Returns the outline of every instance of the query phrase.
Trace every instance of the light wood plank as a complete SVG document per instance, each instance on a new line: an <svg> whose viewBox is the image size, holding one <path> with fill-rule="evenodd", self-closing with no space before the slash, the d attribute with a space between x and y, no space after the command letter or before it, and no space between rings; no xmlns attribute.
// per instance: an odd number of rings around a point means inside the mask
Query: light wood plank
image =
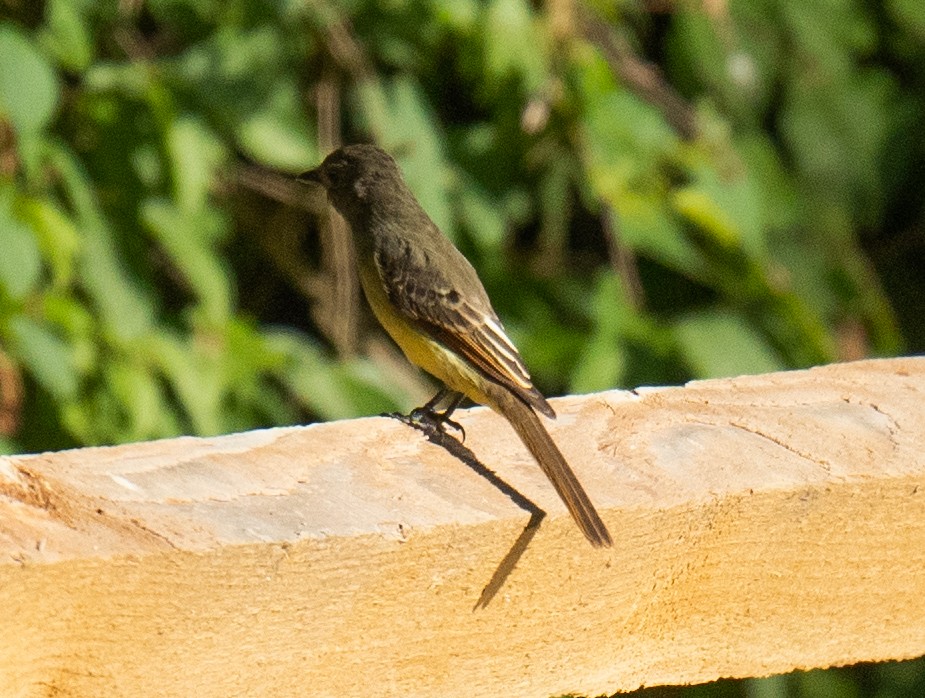
<svg viewBox="0 0 925 698"><path fill-rule="evenodd" d="M460 413L472 452L549 514L537 529L525 529L530 515L449 453L394 420L375 418L202 439L184 439L0 459L0 696L462 696L604 694L644 685L685 683L925 655L925 360L909 358L836 365L806 371L694 383L682 388L603 393L553 401L560 418L548 424L615 536L613 550L594 550L576 529L545 479L503 420L482 408Z"/></svg>

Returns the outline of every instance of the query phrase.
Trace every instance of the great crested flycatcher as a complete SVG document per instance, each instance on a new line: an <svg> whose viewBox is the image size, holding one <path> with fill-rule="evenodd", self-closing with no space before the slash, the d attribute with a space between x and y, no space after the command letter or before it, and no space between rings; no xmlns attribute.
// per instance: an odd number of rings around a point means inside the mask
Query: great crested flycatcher
<svg viewBox="0 0 925 698"><path fill-rule="evenodd" d="M535 411L554 419L555 412L532 382L523 360L505 332L473 267L431 220L407 186L393 158L377 146L362 144L345 146L328 155L319 167L304 173L298 179L323 185L334 208L344 217L352 233L362 288L377 318L412 363L432 374L457 394L450 407L437 417L446 422L462 394L490 407L507 419L544 471L584 535L595 546L612 546L612 537L567 462L543 426ZM438 398L425 407L431 411Z"/></svg>

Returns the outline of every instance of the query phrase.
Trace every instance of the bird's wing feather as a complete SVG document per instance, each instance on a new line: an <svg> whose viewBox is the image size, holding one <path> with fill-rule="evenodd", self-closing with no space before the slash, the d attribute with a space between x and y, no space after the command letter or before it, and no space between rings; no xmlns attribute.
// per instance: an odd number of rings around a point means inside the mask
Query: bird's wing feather
<svg viewBox="0 0 925 698"><path fill-rule="evenodd" d="M390 301L405 316L435 339L467 360L485 376L506 387L528 404L549 417L554 417L555 413L533 384L519 352L507 336L475 272L465 258L447 240L445 245L436 242L437 249L414 247L399 243L395 247L376 250L376 263ZM436 255L443 257L439 265L432 264L431 258ZM446 269L452 269L455 279L448 278ZM453 257L453 264L446 265L446 256ZM434 232L445 240L435 226Z"/></svg>

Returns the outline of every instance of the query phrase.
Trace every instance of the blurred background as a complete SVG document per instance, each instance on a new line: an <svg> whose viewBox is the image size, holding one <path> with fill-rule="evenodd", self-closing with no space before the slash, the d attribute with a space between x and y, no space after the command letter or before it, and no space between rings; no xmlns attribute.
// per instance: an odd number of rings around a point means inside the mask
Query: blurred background
<svg viewBox="0 0 925 698"><path fill-rule="evenodd" d="M190 434L207 435L410 408L427 398L435 386L409 366L372 320L357 288L349 245L317 196L291 179L339 144L372 140L394 154L425 209L475 264L501 317L547 395L662 384L923 351L925 343L925 4L919 0L725 0L592 2L507 0L331 0L0 0L0 452L26 452ZM918 661L647 692L651 696L925 696L925 667Z"/></svg>

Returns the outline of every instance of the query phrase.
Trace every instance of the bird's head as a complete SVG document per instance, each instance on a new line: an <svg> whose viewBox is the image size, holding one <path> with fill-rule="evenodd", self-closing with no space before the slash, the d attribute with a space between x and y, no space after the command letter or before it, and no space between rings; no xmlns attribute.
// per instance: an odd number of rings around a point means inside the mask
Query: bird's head
<svg viewBox="0 0 925 698"><path fill-rule="evenodd" d="M345 208L353 204L367 201L372 193L381 186L401 179L401 175L393 158L379 147L367 144L357 144L343 147L329 154L319 167L303 173L296 178L300 181L317 183L325 188L333 204L343 213Z"/></svg>

